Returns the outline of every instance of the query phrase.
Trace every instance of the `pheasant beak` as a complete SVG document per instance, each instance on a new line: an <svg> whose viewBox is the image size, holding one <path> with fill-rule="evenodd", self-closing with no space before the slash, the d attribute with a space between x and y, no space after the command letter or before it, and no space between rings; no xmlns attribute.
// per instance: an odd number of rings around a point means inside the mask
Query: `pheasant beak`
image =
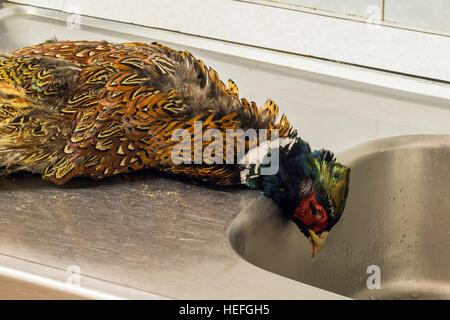
<svg viewBox="0 0 450 320"><path fill-rule="evenodd" d="M325 243L328 232L325 231L318 235L312 230L308 229L310 236L311 237L308 237L309 240L312 253L312 257L314 257L320 252L323 247Z"/></svg>

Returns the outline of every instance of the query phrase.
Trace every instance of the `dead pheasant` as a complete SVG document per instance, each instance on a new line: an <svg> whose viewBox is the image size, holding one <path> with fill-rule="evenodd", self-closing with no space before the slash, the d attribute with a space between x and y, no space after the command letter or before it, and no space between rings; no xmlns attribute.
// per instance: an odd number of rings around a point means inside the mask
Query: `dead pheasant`
<svg viewBox="0 0 450 320"><path fill-rule="evenodd" d="M202 181L223 185L244 184L263 193L274 200L288 217L292 219L309 240L314 256L321 249L329 230L335 225L342 215L348 191L349 169L337 162L331 152L324 150L312 151L307 143L299 138L284 115L277 123L278 106L269 99L264 107L258 108L255 103L240 99L236 85L230 80L226 88L217 73L186 51L180 52L156 43L152 44L138 43L112 44L105 42L49 42L0 55L0 174L5 175L15 171L27 171L41 174L43 178L62 185L74 177L82 176L100 178L148 168L153 168L169 173L189 176ZM279 145L278 153L279 169L271 175L261 175L262 170L272 163L266 163L275 152L275 148L261 137L251 143L247 139L244 146L248 161L241 162L233 155L231 163L228 158L229 152L219 152L225 148L228 129L245 131L267 129L265 140L272 138L273 133L277 132ZM216 161L203 160L192 163L179 163L174 161L173 155L179 143L172 135L181 128L193 138L199 125L201 130L215 129L223 139L190 139L189 155L195 158L200 146L200 153L213 149L210 154ZM242 153L242 146L233 140L232 154Z"/></svg>

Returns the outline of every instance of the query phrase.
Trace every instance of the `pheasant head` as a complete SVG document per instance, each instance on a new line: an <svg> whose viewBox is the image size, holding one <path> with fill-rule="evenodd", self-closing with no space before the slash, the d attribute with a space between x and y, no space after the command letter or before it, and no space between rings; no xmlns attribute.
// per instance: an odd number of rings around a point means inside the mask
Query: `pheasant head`
<svg viewBox="0 0 450 320"><path fill-rule="evenodd" d="M350 174L350 169L336 161L334 154L327 150L311 151L309 144L301 139L297 138L289 144L279 149L279 168L277 173L273 175L258 175L261 165L251 164L245 183L252 188L257 189L274 200L280 207L285 215L293 221L310 242L312 256L316 256L323 247L328 233L339 220L343 213L347 197Z"/></svg>

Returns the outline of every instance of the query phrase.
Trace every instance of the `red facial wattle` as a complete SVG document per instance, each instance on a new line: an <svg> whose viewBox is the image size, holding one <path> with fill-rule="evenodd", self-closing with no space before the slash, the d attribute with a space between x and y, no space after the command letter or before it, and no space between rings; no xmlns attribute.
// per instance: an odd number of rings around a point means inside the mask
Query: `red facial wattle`
<svg viewBox="0 0 450 320"><path fill-rule="evenodd" d="M302 200L297 208L294 213L294 216L302 222L306 226L311 229L316 233L323 231L327 227L328 223L328 218L325 210L316 200L314 191L309 197ZM312 210L311 206L315 207L315 215Z"/></svg>

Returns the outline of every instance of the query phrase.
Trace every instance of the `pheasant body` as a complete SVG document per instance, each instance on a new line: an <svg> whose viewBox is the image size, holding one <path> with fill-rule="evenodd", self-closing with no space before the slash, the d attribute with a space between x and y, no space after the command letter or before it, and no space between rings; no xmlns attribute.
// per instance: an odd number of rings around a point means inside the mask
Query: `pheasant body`
<svg viewBox="0 0 450 320"><path fill-rule="evenodd" d="M42 156L38 167L29 159L19 166L5 166L13 171L15 167L41 173L43 177L61 185L75 176L88 176L99 178L151 167L177 174L185 174L202 180L223 184L238 183L239 171L236 166L224 166L208 165L196 166L174 165L171 161L171 152L176 143L170 139L176 129L186 129L193 133L194 121L201 122L204 130L215 128L223 132L227 129L279 129L281 137L295 136L285 116L276 124L277 106L270 100L264 108L258 109L255 103L239 99L237 87L230 79L227 89L215 71L208 68L188 52L180 52L158 44L131 43L118 45L104 42L48 42L43 44L18 50L0 57L0 82L10 84L6 87L11 92L13 86L17 88L16 99L29 99L35 108L44 110L59 120L61 131L57 152L40 152ZM2 104L8 103L7 98L3 97ZM24 108L18 113L27 113Z"/></svg>
<svg viewBox="0 0 450 320"><path fill-rule="evenodd" d="M157 43L150 44L138 43L113 44L105 42L75 41L50 41L38 45L0 54L0 175L22 170L41 174L43 178L62 185L74 177L83 176L98 178L149 168L154 168L168 173L185 175L204 181L223 185L244 184L271 197L310 240L314 255L320 250L327 233L339 219L343 211L348 189L349 169L337 162L332 153L326 150L312 151L307 143L299 138L284 114L278 122L278 106L270 99L259 109L255 103L239 97L238 88L231 79L226 87L215 71L186 51L177 51ZM281 145L279 149L280 170L268 176L261 174L262 158L252 164L240 164L236 155L261 149L264 141L272 138L272 132L276 132ZM193 160L198 150L194 145L200 145L200 154L214 146L214 157L222 161L210 162L204 160L196 164L175 163L172 157L179 142L172 137L180 128L188 133L195 148L188 150ZM242 135L249 130L265 130L266 136L255 137L256 141L245 140L243 147L233 139L232 146L233 161L228 162L228 150L219 154L216 150L226 150L229 129ZM220 136L211 139L196 139L197 125L202 131L213 130ZM268 148L266 157L276 150Z"/></svg>

